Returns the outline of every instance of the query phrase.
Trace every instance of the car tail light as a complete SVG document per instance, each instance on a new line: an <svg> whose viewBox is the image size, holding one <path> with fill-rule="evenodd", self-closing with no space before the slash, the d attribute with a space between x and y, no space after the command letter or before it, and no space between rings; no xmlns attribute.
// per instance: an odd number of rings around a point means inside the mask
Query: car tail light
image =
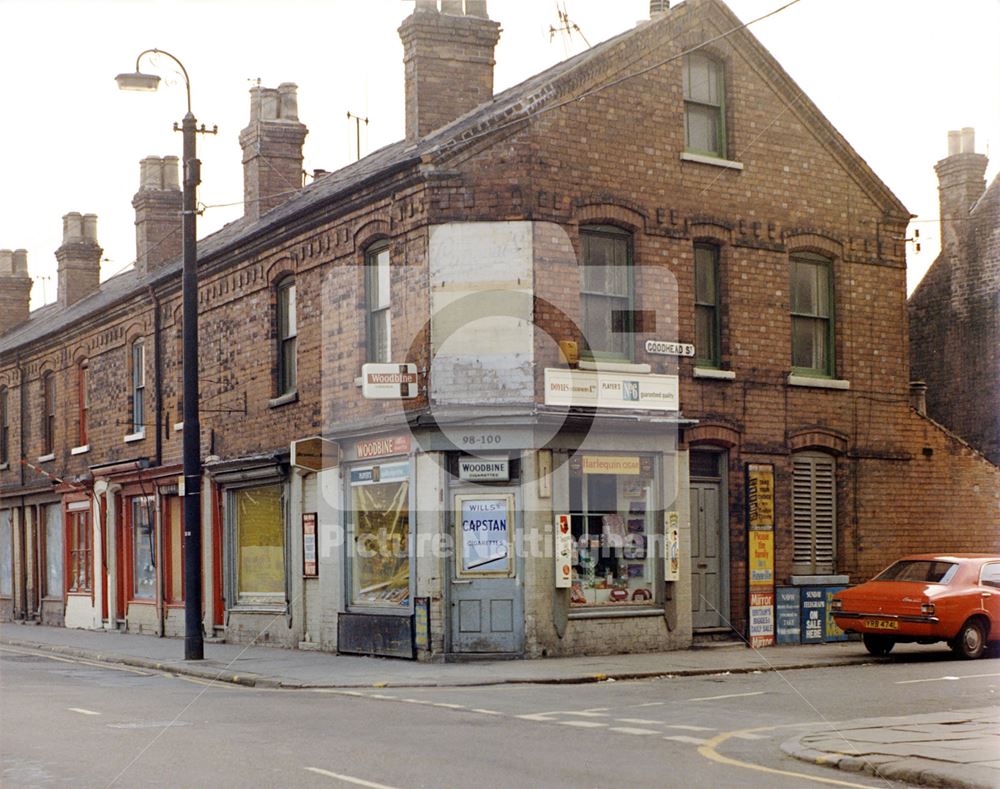
<svg viewBox="0 0 1000 789"><path fill-rule="evenodd" d="M837 611L842 610L843 606L842 600L835 598L831 602L830 606L831 610Z"/></svg>
<svg viewBox="0 0 1000 789"><path fill-rule="evenodd" d="M923 603L920 608L921 614L930 616L935 614L935 605L932 603Z"/></svg>

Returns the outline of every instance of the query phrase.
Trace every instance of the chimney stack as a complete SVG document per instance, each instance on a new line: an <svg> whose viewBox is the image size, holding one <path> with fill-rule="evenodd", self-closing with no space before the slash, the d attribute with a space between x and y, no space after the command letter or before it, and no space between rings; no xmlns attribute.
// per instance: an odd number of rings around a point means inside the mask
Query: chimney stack
<svg viewBox="0 0 1000 789"><path fill-rule="evenodd" d="M30 294L32 282L27 270L27 253L25 249L13 250L0 250L0 335L4 334L28 318L30 309Z"/></svg>
<svg viewBox="0 0 1000 789"><path fill-rule="evenodd" d="M82 215L76 212L71 212L63 217L63 243L55 253L58 263L58 303L63 309L68 307L97 290L99 282L100 261L103 250L98 244L96 230L97 216L93 214Z"/></svg>
<svg viewBox="0 0 1000 789"><path fill-rule="evenodd" d="M948 156L934 166L939 179L939 195L942 254L955 261L960 254L963 235L970 209L983 193L986 186L984 177L988 161L986 156L975 153L974 129L966 127L960 131L948 131Z"/></svg>
<svg viewBox="0 0 1000 789"><path fill-rule="evenodd" d="M136 242L136 270L142 275L154 271L170 260L181 255L183 238L182 227L183 198L179 183L178 168L179 159L175 156L160 157L148 156L140 164L140 186L132 201L135 210Z"/></svg>
<svg viewBox="0 0 1000 789"><path fill-rule="evenodd" d="M414 13L404 20L398 31L404 46L406 119L406 140L414 141L446 125L480 105L491 100L493 96L494 51L500 35L500 24L489 19L485 0L441 0L440 11L435 0L417 0Z"/></svg>
<svg viewBox="0 0 1000 789"><path fill-rule="evenodd" d="M277 89L258 86L250 89L251 101L250 124L240 133L240 141L243 152L245 216L255 220L286 200L303 186L303 143L308 131L305 125L299 122L297 111L297 85L283 82Z"/></svg>

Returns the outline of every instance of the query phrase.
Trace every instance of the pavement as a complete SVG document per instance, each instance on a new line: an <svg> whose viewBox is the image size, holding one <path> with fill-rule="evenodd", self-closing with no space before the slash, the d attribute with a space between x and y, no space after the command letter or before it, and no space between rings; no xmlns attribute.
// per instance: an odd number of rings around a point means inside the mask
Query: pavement
<svg viewBox="0 0 1000 789"><path fill-rule="evenodd" d="M738 644L713 644L671 652L559 658L432 663L237 644L205 643L203 661L184 661L182 639L11 623L0 624L0 643L98 662L118 664L255 687L297 689L320 688L338 689L478 686L508 684L568 684L644 678L790 670L884 662L886 658L871 658L859 642L775 646L754 651ZM995 707L913 716L850 721L795 737L782 744L783 751L803 761L925 786L1000 789L1000 709ZM916 645L897 645L893 658L934 648Z"/></svg>

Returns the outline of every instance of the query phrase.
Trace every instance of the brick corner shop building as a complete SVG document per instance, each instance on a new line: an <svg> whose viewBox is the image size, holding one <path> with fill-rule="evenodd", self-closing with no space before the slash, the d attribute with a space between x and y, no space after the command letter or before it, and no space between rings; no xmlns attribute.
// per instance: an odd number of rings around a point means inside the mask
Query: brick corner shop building
<svg viewBox="0 0 1000 789"><path fill-rule="evenodd" d="M776 586L864 580L903 551L997 549L999 469L910 407L903 241L908 212L731 12L719 1L687 2L495 96L492 89L493 50L500 31L481 2L421 3L402 24L407 102L406 138L287 196L284 184L300 181L306 127L298 118L295 85L252 88L250 122L242 134L246 215L199 243L205 630L228 640L432 659L478 654L571 655L685 648L699 634L730 633L766 643ZM177 160L150 156L141 165L135 268L99 284L96 216L65 216L57 302L29 313L25 253L0 253L0 426L0 601L3 617L171 635L183 633L180 474L180 279Z"/></svg>

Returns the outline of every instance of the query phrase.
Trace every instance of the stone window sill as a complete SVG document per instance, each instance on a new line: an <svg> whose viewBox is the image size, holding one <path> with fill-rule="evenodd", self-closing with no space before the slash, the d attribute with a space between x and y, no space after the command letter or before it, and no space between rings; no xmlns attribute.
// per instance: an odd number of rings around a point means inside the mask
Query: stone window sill
<svg viewBox="0 0 1000 789"><path fill-rule="evenodd" d="M0 471L5 471L9 469L10 468L9 463L4 463L0 464Z"/></svg>
<svg viewBox="0 0 1000 789"><path fill-rule="evenodd" d="M52 462L55 458L55 453L50 453L45 455L38 457L36 462L41 463Z"/></svg>
<svg viewBox="0 0 1000 789"><path fill-rule="evenodd" d="M850 389L850 383L848 380L827 378L814 377L805 375L800 375L792 373L788 377L787 381L788 385L793 386L820 388L842 390L846 390Z"/></svg>
<svg viewBox="0 0 1000 789"><path fill-rule="evenodd" d="M693 378L724 380L735 380L736 376L735 371L729 370L725 370L714 368L698 367L696 366L693 371Z"/></svg>
<svg viewBox="0 0 1000 789"><path fill-rule="evenodd" d="M578 369L585 371L594 371L617 372L633 374L647 374L651 372L651 365L643 363L634 363L626 361L619 362L586 360L582 359L578 362Z"/></svg>
<svg viewBox="0 0 1000 789"><path fill-rule="evenodd" d="M132 443L140 441L145 439L145 434L144 430L126 435L122 440L126 443Z"/></svg>
<svg viewBox="0 0 1000 789"><path fill-rule="evenodd" d="M664 616L664 611L663 607L649 607L629 609L615 608L610 605L606 608L601 607L583 608L576 610L571 610L568 614L568 619L573 620L608 618L637 617Z"/></svg>
<svg viewBox="0 0 1000 789"><path fill-rule="evenodd" d="M71 449L71 455L78 455L85 454L90 452L90 447L89 443L84 445L78 446Z"/></svg>
<svg viewBox="0 0 1000 789"><path fill-rule="evenodd" d="M277 408L298 401L298 394L297 389L270 400L269 399L268 406L270 408Z"/></svg>
<svg viewBox="0 0 1000 789"><path fill-rule="evenodd" d="M689 152L684 151L680 155L681 161L688 161L741 171L745 168L742 163L722 158Z"/></svg>
<svg viewBox="0 0 1000 789"><path fill-rule="evenodd" d="M174 424L173 428L174 432L182 432L183 430L183 422L179 422Z"/></svg>

